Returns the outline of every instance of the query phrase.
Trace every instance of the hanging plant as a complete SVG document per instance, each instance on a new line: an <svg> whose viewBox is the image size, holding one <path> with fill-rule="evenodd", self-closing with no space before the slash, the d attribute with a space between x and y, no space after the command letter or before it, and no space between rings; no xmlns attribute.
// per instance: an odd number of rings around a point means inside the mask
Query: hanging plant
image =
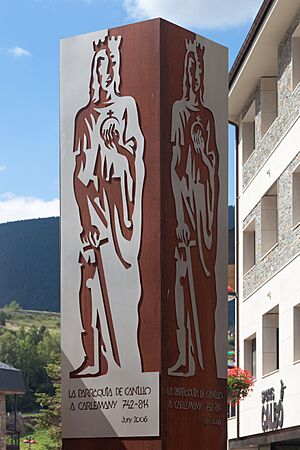
<svg viewBox="0 0 300 450"><path fill-rule="evenodd" d="M228 402L232 404L237 404L241 400L248 396L249 392L253 390L252 388L254 383L254 379L250 372L246 370L242 369L238 367L234 367L228 370L227 386L228 396Z"/></svg>

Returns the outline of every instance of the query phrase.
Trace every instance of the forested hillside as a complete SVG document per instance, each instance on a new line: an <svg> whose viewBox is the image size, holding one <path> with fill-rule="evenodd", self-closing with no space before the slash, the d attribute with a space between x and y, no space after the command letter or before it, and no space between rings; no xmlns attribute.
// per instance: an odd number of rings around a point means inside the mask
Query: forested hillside
<svg viewBox="0 0 300 450"><path fill-rule="evenodd" d="M27 220L0 224L0 308L14 300L25 309L47 311L59 311L59 277L60 273L59 266L59 218L51 218ZM234 240L233 207L229 207L229 263L234 264ZM233 327L234 317L234 305L232 301L229 305L229 326Z"/></svg>
<svg viewBox="0 0 300 450"><path fill-rule="evenodd" d="M18 303L25 309L51 311L59 311L59 218L51 218L27 220L0 224L0 307L14 300Z"/></svg>

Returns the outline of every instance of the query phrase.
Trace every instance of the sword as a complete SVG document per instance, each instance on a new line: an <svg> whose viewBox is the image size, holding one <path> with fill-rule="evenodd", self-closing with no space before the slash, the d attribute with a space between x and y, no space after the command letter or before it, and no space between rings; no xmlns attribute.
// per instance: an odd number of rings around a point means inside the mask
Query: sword
<svg viewBox="0 0 300 450"><path fill-rule="evenodd" d="M101 328L105 327L108 335L108 342L104 341L105 351L101 350L106 358L109 365L109 357L120 367L121 364L117 344L117 342L112 315L110 304L110 300L108 292L107 285L104 273L104 269L101 252L101 247L109 242L108 238L101 238L89 233L89 237L90 243L83 245L83 251L82 253L87 262L97 265L97 271L99 282L99 286L101 294L104 314L100 318L100 324ZM101 370L100 364L101 364L99 359L99 369Z"/></svg>
<svg viewBox="0 0 300 450"><path fill-rule="evenodd" d="M203 360L201 344L200 338L199 323L197 309L195 294L194 285L193 273L192 268L191 251L191 247L196 246L196 241L192 240L187 246L184 242L179 243L178 246L180 248L184 248L185 250L187 266L187 269L189 284L190 295L191 301L193 318L194 322L195 333L197 346L198 359L200 367L203 369Z"/></svg>

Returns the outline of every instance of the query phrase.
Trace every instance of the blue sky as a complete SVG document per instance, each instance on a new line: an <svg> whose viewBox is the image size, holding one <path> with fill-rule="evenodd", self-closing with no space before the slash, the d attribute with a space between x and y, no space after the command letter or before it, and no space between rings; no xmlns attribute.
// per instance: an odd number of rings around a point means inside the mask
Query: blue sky
<svg viewBox="0 0 300 450"><path fill-rule="evenodd" d="M160 16L192 30L229 47L229 65L230 67L263 0L188 0L184 2L177 0L1 0L0 31L0 98L1 102L0 115L0 222L25 218L50 216L58 214L59 169L59 42L61 38L103 29ZM229 204L233 203L234 195L232 170L233 164L233 151L231 139L229 164L231 168L229 186Z"/></svg>

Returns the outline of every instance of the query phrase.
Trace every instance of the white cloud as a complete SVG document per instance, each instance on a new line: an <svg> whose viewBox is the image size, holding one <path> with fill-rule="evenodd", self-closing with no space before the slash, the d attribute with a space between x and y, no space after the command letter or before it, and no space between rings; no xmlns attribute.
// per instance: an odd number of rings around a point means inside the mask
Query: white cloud
<svg viewBox="0 0 300 450"><path fill-rule="evenodd" d="M6 49L7 53L17 58L22 58L26 56L30 56L31 52L21 47L17 46L14 47Z"/></svg>
<svg viewBox="0 0 300 450"><path fill-rule="evenodd" d="M59 216L59 200L56 198L52 200L48 201L41 199L33 197L17 196L11 193L7 193L0 196L0 223L12 221L46 217L55 216Z"/></svg>
<svg viewBox="0 0 300 450"><path fill-rule="evenodd" d="M123 0L123 5L129 16L135 19L140 19L160 17L185 26L192 26L198 29L219 28L228 28L244 24L248 21L252 21L263 1L261 0L186 0Z"/></svg>
<svg viewBox="0 0 300 450"><path fill-rule="evenodd" d="M0 164L0 172L2 172L6 170L7 168L6 164L4 163L2 164Z"/></svg>

